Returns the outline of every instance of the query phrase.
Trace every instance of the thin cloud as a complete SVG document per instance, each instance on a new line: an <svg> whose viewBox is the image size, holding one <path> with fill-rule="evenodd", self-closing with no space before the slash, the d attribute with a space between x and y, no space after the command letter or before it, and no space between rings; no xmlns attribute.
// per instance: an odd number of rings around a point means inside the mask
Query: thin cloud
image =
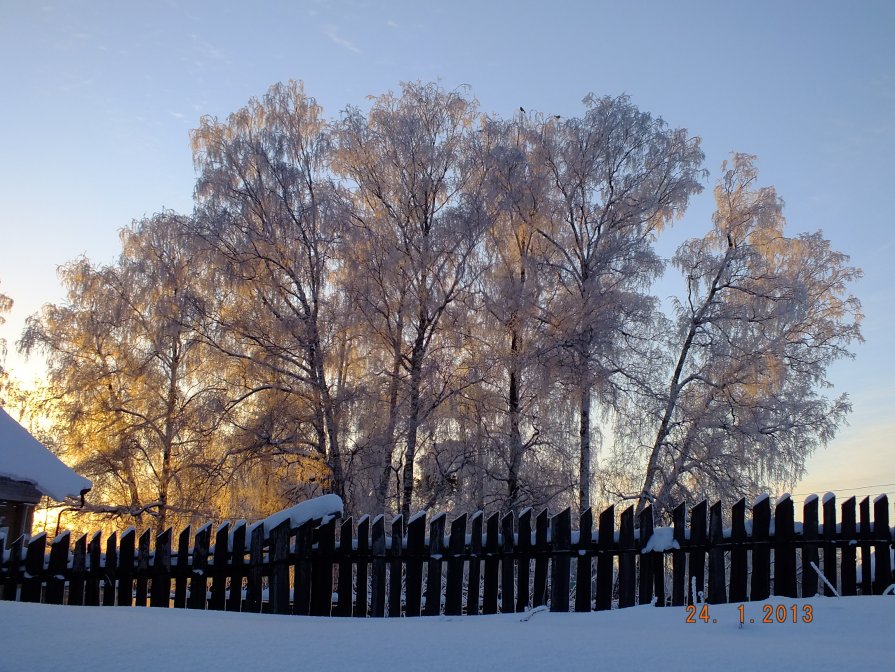
<svg viewBox="0 0 895 672"><path fill-rule="evenodd" d="M330 25L325 27L323 30L323 34L331 40L336 45L358 54L362 53L360 49L349 40L339 35L335 26Z"/></svg>

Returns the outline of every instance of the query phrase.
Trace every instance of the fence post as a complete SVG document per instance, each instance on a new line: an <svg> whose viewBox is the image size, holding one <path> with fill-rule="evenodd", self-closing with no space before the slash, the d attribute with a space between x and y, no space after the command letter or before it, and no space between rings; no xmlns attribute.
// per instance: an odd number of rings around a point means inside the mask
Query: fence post
<svg viewBox="0 0 895 672"><path fill-rule="evenodd" d="M725 570L725 554L722 545L724 541L721 502L719 501L712 505L710 509L709 541L710 545L709 560L708 603L719 604L727 602L727 594Z"/></svg>
<svg viewBox="0 0 895 672"><path fill-rule="evenodd" d="M68 572L68 562L70 538L70 532L66 529L52 541L48 569L48 577L45 598L45 603L59 605L63 604L66 579L65 576Z"/></svg>
<svg viewBox="0 0 895 672"><path fill-rule="evenodd" d="M151 532L148 528L140 537L138 542L136 576L136 606L145 607L147 602L150 555ZM76 543L76 550L75 555L77 558L78 553Z"/></svg>
<svg viewBox="0 0 895 672"><path fill-rule="evenodd" d="M312 562L312 600L311 614L317 616L330 616L332 608L333 576L333 556L335 549L335 517L317 528L318 534L318 540L316 552L312 551L314 558Z"/></svg>
<svg viewBox="0 0 895 672"><path fill-rule="evenodd" d="M114 606L116 602L117 557L117 532L112 532L106 542L106 551L104 567L104 577L103 606Z"/></svg>
<svg viewBox="0 0 895 672"><path fill-rule="evenodd" d="M22 592L21 601L39 603L41 599L42 586L44 570L44 560L46 544L46 533L40 533L31 539L28 544L25 561L25 577L22 583Z"/></svg>
<svg viewBox="0 0 895 672"><path fill-rule="evenodd" d="M635 562L637 551L634 532L634 507L632 506L621 513L619 536L619 571L618 575L619 591L619 608L635 606L636 581Z"/></svg>
<svg viewBox="0 0 895 672"><path fill-rule="evenodd" d="M484 576L483 587L483 601L482 614L496 614L498 610L498 574L499 560L498 555L500 547L499 542L499 514L495 512L488 517L486 524L487 530L485 546Z"/></svg>
<svg viewBox="0 0 895 672"><path fill-rule="evenodd" d="M442 568L443 542L446 514L441 512L430 521L429 534L428 563L426 585L426 600L424 614L428 616L441 615L441 586Z"/></svg>
<svg viewBox="0 0 895 672"><path fill-rule="evenodd" d="M516 518L511 510L502 519L501 524L502 534L501 557L501 612L506 613L513 613L515 609L515 567L516 563L514 558L515 536L514 523Z"/></svg>
<svg viewBox="0 0 895 672"><path fill-rule="evenodd" d="M482 534L483 512L478 510L471 518L470 554L466 611L467 615L478 615L480 611L480 591L482 543Z"/></svg>
<svg viewBox="0 0 895 672"><path fill-rule="evenodd" d="M762 495L753 503L752 512L753 523L752 528L752 577L750 595L750 600L759 601L768 598L770 594L770 548L769 544L770 524L770 502L767 495Z"/></svg>
<svg viewBox="0 0 895 672"><path fill-rule="evenodd" d="M310 615L312 594L311 588L312 574L311 556L313 543L313 521L307 521L299 526L296 535L296 553L294 571L293 614L300 615Z"/></svg>
<svg viewBox="0 0 895 672"><path fill-rule="evenodd" d="M731 523L730 582L729 599L731 603L748 601L748 560L746 542L745 518L746 500L742 498L733 505L731 512Z"/></svg>
<svg viewBox="0 0 895 672"><path fill-rule="evenodd" d="M870 542L872 535L871 531L870 510L870 500L868 495L862 499L859 505L860 519L860 526L859 533L861 556L861 595L868 595L872 594L872 575L871 546Z"/></svg>
<svg viewBox="0 0 895 672"><path fill-rule="evenodd" d="M289 551L291 532L291 519L287 518L269 532L269 562L270 566L269 589L269 605L270 613L277 614L290 614L289 593Z"/></svg>
<svg viewBox="0 0 895 672"><path fill-rule="evenodd" d="M246 521L240 521L232 531L232 551L231 556L229 594L226 605L226 611L237 612L241 611L246 543L246 533L247 525Z"/></svg>
<svg viewBox="0 0 895 672"><path fill-rule="evenodd" d="M576 561L576 589L575 612L591 612L592 604L592 538L593 516L592 509L589 508L581 514L579 522L579 537L576 549L578 551Z"/></svg>
<svg viewBox="0 0 895 672"><path fill-rule="evenodd" d="M531 529L531 519L532 511L530 507L523 510L518 517L518 533L517 550L519 557L517 570L516 612L523 612L528 609L530 602L530 568L532 544Z"/></svg>
<svg viewBox="0 0 895 672"><path fill-rule="evenodd" d="M599 551L597 562L597 570L595 607L597 611L608 610L612 607L614 571L613 548L615 544L614 534L615 528L615 513L614 506L610 506L600 514L597 543Z"/></svg>
<svg viewBox="0 0 895 672"><path fill-rule="evenodd" d="M368 614L368 569L370 542L370 518L367 514L359 518L357 529L357 559L356 582L356 596L353 616L365 618Z"/></svg>
<svg viewBox="0 0 895 672"><path fill-rule="evenodd" d="M211 531L210 532L211 523L208 523L197 531L192 556L192 562L189 589L188 608L204 610L206 606L207 594L207 581L208 559Z"/></svg>
<svg viewBox="0 0 895 672"><path fill-rule="evenodd" d="M121 540L119 558L118 599L118 606L124 606L129 607L133 605L133 584L135 553L135 544L136 534L134 528L130 528L122 534Z"/></svg>
<svg viewBox="0 0 895 672"><path fill-rule="evenodd" d="M856 541L857 534L856 527L856 513L855 509L856 503L855 497L851 497L841 504L841 514L842 518L840 542L842 546L841 557L841 583L843 596L852 596L857 594L856 583L856 547L849 542Z"/></svg>
<svg viewBox="0 0 895 672"><path fill-rule="evenodd" d="M404 533L403 516L399 515L393 519L391 527L391 543L389 567L389 598L388 613L389 617L400 617L402 613L402 560L405 556L404 551Z"/></svg>
<svg viewBox="0 0 895 672"><path fill-rule="evenodd" d="M226 605L226 588L229 553L229 523L223 522L215 532L215 542L212 556L213 562L211 592L208 608L212 610L224 610Z"/></svg>
<svg viewBox="0 0 895 672"><path fill-rule="evenodd" d="M243 604L243 610L247 612L258 613L262 611L262 583L264 552L264 533L263 524L259 522L253 526L250 537L250 548L249 567L247 576L246 599ZM296 573L296 591L298 591L298 578Z"/></svg>
<svg viewBox="0 0 895 672"><path fill-rule="evenodd" d="M375 617L381 617L385 616L386 594L386 540L384 515L380 514L372 521L372 550L373 554L371 590L371 615Z"/></svg>
<svg viewBox="0 0 895 672"><path fill-rule="evenodd" d="M570 583L571 515L570 508L567 508L551 519L552 535L552 545L553 555L552 559L551 598L550 610L556 612L568 612L570 604L569 595Z"/></svg>
<svg viewBox="0 0 895 672"><path fill-rule="evenodd" d="M415 617L420 615L421 611L423 553L425 549L425 512L419 512L412 516L408 523L408 535L406 573L406 604L405 609L407 617Z"/></svg>
<svg viewBox="0 0 895 672"><path fill-rule="evenodd" d="M72 556L72 568L70 577L68 605L84 605L87 547L87 539L86 534L80 537L74 544L74 550ZM145 606L145 587L144 589L143 601L139 602L138 606ZM141 538L141 550L142 552L143 543ZM43 559L41 556L41 570ZM148 551L147 554L147 563L148 561ZM144 586L146 581L144 577Z"/></svg>
<svg viewBox="0 0 895 672"><path fill-rule="evenodd" d="M806 498L803 507L803 529L802 534L803 544L801 554L802 597L813 597L818 591L818 575L811 565L819 566L819 556L817 543L818 535L818 497L813 494Z"/></svg>
<svg viewBox="0 0 895 672"><path fill-rule="evenodd" d="M835 587L837 585L840 574L837 565L837 552L835 541L837 536L836 523L836 499L833 493L827 492L823 498L823 572L828 581ZM835 592L825 583L823 587L823 595L832 596Z"/></svg>
<svg viewBox="0 0 895 672"><path fill-rule="evenodd" d="M890 552L892 541L891 531L889 527L888 497L884 494L874 499L874 512L873 535L875 541L876 575L872 593L879 595L890 585L895 581L892 570Z"/></svg>
<svg viewBox="0 0 895 672"><path fill-rule="evenodd" d="M168 528L165 532L157 536L155 546L155 554L152 567L152 580L150 602L150 607L162 607L166 608L169 606L171 582L171 557L172 529Z"/></svg>
<svg viewBox="0 0 895 672"><path fill-rule="evenodd" d="M545 606L547 599L548 539L548 512L544 510L536 517L535 551L534 591L532 601L532 607Z"/></svg>
<svg viewBox="0 0 895 672"><path fill-rule="evenodd" d="M638 518L639 528L639 541L638 545L641 550L638 554L639 570L638 603L642 605L651 603L653 588L653 565L656 557L651 553L644 553L642 549L646 547L654 531L653 510L651 505L647 505L641 512Z"/></svg>
<svg viewBox="0 0 895 672"><path fill-rule="evenodd" d="M451 525L449 543L449 553L447 571L445 603L445 615L460 615L462 611L462 594L464 561L462 557L465 547L466 514L463 514L453 520Z"/></svg>
<svg viewBox="0 0 895 672"><path fill-rule="evenodd" d="M8 570L6 578L4 582L3 597L3 601L16 601L18 595L21 582L22 566L21 568L22 555L25 539L24 535L20 535L13 543L10 549Z"/></svg>
<svg viewBox="0 0 895 672"><path fill-rule="evenodd" d="M353 565L352 561L353 549L353 519L349 517L340 524L339 543L339 572L337 588L338 600L332 615L346 617L352 615L353 578Z"/></svg>

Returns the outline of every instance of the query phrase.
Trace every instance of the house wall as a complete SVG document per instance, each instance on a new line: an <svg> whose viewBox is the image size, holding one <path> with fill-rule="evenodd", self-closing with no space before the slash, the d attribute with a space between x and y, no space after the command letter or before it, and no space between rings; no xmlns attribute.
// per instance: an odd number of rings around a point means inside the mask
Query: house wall
<svg viewBox="0 0 895 672"><path fill-rule="evenodd" d="M30 535L33 523L34 507L40 501L41 493L32 484L0 477L0 536L5 536L7 549L22 534Z"/></svg>

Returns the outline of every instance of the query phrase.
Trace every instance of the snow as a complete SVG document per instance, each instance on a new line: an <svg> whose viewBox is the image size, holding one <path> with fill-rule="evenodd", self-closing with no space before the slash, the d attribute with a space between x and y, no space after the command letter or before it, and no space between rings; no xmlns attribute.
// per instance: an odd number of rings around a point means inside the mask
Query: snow
<svg viewBox="0 0 895 672"><path fill-rule="evenodd" d="M645 553L653 551L663 551L680 548L678 542L673 538L674 532L674 527L656 527L652 535L642 549L640 553Z"/></svg>
<svg viewBox="0 0 895 672"><path fill-rule="evenodd" d="M776 499L775 506L776 507L790 499L791 497L790 493L786 492L785 492Z"/></svg>
<svg viewBox="0 0 895 672"><path fill-rule="evenodd" d="M824 495L822 500L825 505L828 501L835 500L835 493L827 491Z"/></svg>
<svg viewBox="0 0 895 672"><path fill-rule="evenodd" d="M0 407L0 476L14 480L32 483L43 493L57 501L63 501L68 497L78 497L83 491L92 489L91 481L77 474L37 440Z"/></svg>
<svg viewBox="0 0 895 672"><path fill-rule="evenodd" d="M291 520L291 528L296 528L309 520L325 518L329 516L341 516L344 510L342 499L333 493L309 500L300 503L271 515L259 523L263 525L265 537L275 528L286 520Z"/></svg>
<svg viewBox="0 0 895 672"><path fill-rule="evenodd" d="M817 500L818 496L816 494L812 494L808 496L804 499L804 504L809 504Z"/></svg>
<svg viewBox="0 0 895 672"><path fill-rule="evenodd" d="M745 605L745 627L739 628L738 604L707 606L711 622L685 623L686 609L645 607L586 614L560 614L542 610L493 616L386 619L321 618L139 608L76 607L0 602L0 647L5 662L17 661L15 669L72 669L73 659L77 668L100 672L198 668L211 664L223 672L282 668L283 661L300 660L302 669L393 670L395 666L436 670L539 672L551 669L574 670L611 669L659 669L670 672L722 668L727 672L754 672L759 669L829 671L890 668L893 648L888 634L895 630L895 597L874 597L791 599L777 597ZM800 618L810 605L813 622L761 624L764 603L785 606L790 617L793 604ZM200 645L212 641L213 649Z"/></svg>
<svg viewBox="0 0 895 672"><path fill-rule="evenodd" d="M769 494L767 493L757 495L752 504L752 508L763 502L765 500L769 499Z"/></svg>

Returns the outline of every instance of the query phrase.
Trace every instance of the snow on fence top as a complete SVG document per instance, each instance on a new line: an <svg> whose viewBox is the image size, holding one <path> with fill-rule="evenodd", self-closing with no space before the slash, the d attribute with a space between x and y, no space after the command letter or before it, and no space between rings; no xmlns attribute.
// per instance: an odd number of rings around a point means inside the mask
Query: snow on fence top
<svg viewBox="0 0 895 672"><path fill-rule="evenodd" d="M62 501L68 497L77 497L83 492L92 488L91 481L77 474L44 446L0 407L0 476L14 480L32 483L43 493L57 501Z"/></svg>
<svg viewBox="0 0 895 672"><path fill-rule="evenodd" d="M309 500L305 501L271 515L257 524L263 525L265 538L275 528L286 520L291 520L290 525L293 529L298 527L310 520L317 519L324 519L330 516L341 516L344 510L343 500L335 494L328 494Z"/></svg>

